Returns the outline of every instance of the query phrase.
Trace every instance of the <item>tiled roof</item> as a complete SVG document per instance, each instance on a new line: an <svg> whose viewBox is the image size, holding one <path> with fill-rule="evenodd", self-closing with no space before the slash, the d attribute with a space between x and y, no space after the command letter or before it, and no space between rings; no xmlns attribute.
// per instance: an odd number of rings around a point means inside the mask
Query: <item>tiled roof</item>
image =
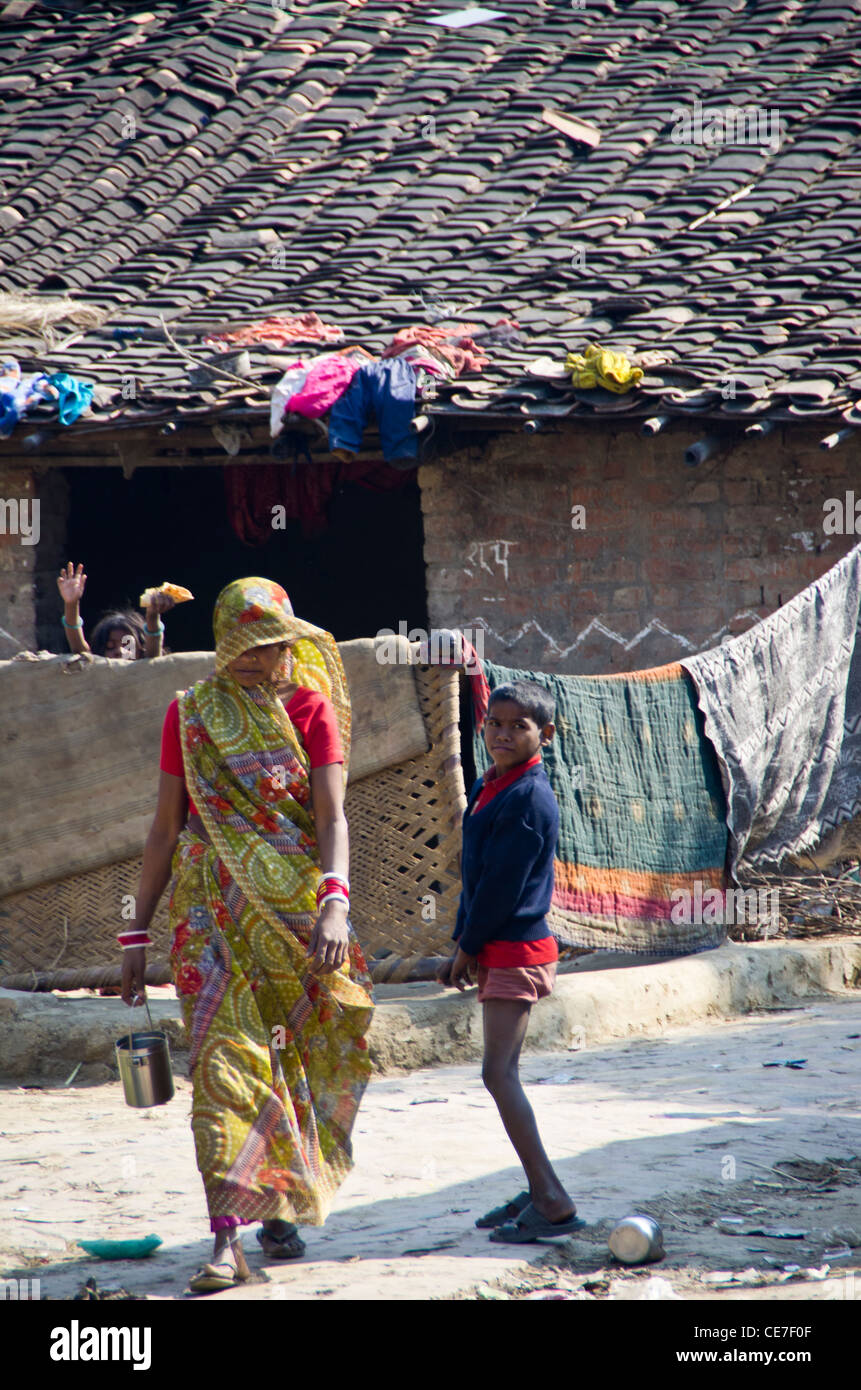
<svg viewBox="0 0 861 1390"><path fill-rule="evenodd" d="M260 405L280 366L265 349L252 350L250 382L193 387L186 357L163 338L160 315L176 341L199 356L202 334L276 314L312 311L376 354L399 328L446 313L490 328L501 316L519 321L523 344L489 349L489 367L454 382L433 407L490 423L501 415L696 414L712 417L829 418L829 429L861 422L861 144L861 0L695 0L511 0L501 18L461 28L427 22L463 6L411 0L336 0L272 3L34 3L0 0L0 290L69 293L106 309L106 324L40 359L13 340L0 349L100 382L97 416L121 420ZM574 391L567 380L530 372L536 358L562 359L592 341L625 351L647 369L642 385L625 395ZM757 120L712 143L677 143L682 117L696 118L696 102L707 125L715 113L754 108ZM598 131L582 140L544 119L548 109Z"/></svg>

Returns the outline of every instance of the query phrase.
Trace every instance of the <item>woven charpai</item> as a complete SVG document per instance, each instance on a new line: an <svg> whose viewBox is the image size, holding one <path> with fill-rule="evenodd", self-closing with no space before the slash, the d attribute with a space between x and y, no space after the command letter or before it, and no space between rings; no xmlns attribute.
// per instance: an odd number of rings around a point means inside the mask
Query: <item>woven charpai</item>
<svg viewBox="0 0 861 1390"><path fill-rule="evenodd" d="M121 957L116 934L128 926L132 911L131 900L138 890L142 858L138 856L0 899L0 978L25 970L80 969L93 966L116 964ZM164 894L150 928L153 961L167 961L169 949L167 917L168 893Z"/></svg>
<svg viewBox="0 0 861 1390"><path fill-rule="evenodd" d="M374 957L387 950L402 958L448 953L460 892L461 823L466 800L460 754L458 674L448 667L416 667L419 702L432 747L424 754L347 786L346 811L350 828L352 920L366 955Z"/></svg>
<svg viewBox="0 0 861 1390"><path fill-rule="evenodd" d="M400 957L423 957L447 951L458 905L461 818L465 803L458 725L458 673L449 667L414 668L421 710L432 746L426 753L348 785L346 807L350 827L352 920L366 955L373 957L385 951ZM131 897L138 889L142 859L138 856L0 899L0 978L24 971L69 970L116 964L120 955L115 936L129 920ZM168 961L167 891L149 930L154 944L148 956L153 964Z"/></svg>

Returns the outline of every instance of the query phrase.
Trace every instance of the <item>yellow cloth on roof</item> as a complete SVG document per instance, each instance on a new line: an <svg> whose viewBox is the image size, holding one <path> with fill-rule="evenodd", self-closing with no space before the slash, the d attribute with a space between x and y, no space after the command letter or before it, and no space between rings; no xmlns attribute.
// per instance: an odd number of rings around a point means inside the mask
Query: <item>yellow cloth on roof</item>
<svg viewBox="0 0 861 1390"><path fill-rule="evenodd" d="M565 369L570 372L573 386L586 390L600 386L620 394L625 393L642 380L644 373L641 368L633 366L624 354L590 343L584 354L568 353L565 360Z"/></svg>

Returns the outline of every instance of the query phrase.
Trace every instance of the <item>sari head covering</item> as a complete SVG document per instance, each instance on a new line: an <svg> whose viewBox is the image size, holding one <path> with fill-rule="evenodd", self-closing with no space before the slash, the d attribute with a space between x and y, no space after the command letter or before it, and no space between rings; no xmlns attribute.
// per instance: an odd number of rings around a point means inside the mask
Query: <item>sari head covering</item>
<svg viewBox="0 0 861 1390"><path fill-rule="evenodd" d="M352 927L346 963L330 975L312 973L306 951L317 915L316 892L322 873L311 799L309 759L273 683L242 687L229 672L229 663L252 647L287 642L291 682L322 692L331 700L348 757L351 708L339 653L332 635L295 617L284 589L266 578L246 578L226 586L215 607L216 670L177 698L186 784L207 831L208 841L186 826L177 845L170 910L172 969L190 1040L190 1069L193 1085L192 1127L213 1228L278 1217L308 1224L322 1223L337 1187L352 1167L350 1133L370 1069L366 1038L373 1008L370 977Z"/></svg>
<svg viewBox="0 0 861 1390"><path fill-rule="evenodd" d="M290 648L275 674L277 679L286 679L298 686L314 690L326 696L334 707L344 752L345 771L349 763L351 715L346 678L337 645L331 634L295 616L288 595L281 586L266 578L252 577L234 581L222 590L216 602L213 620L216 656L216 675L227 676L233 689L228 688L232 697L237 686L229 676L228 665L253 647L286 642Z"/></svg>

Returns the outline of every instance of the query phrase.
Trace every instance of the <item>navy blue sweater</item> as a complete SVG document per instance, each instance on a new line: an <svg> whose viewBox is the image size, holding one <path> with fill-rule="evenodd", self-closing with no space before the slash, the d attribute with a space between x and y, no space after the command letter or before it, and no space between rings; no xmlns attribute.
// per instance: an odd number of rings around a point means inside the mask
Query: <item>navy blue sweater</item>
<svg viewBox="0 0 861 1390"><path fill-rule="evenodd" d="M491 940L520 941L541 940L550 934L546 920L554 884L554 863L560 811L543 766L536 764L498 794L479 812L470 814L484 783L480 777L472 789L463 821L462 874L463 886L453 938L467 955L475 955Z"/></svg>

